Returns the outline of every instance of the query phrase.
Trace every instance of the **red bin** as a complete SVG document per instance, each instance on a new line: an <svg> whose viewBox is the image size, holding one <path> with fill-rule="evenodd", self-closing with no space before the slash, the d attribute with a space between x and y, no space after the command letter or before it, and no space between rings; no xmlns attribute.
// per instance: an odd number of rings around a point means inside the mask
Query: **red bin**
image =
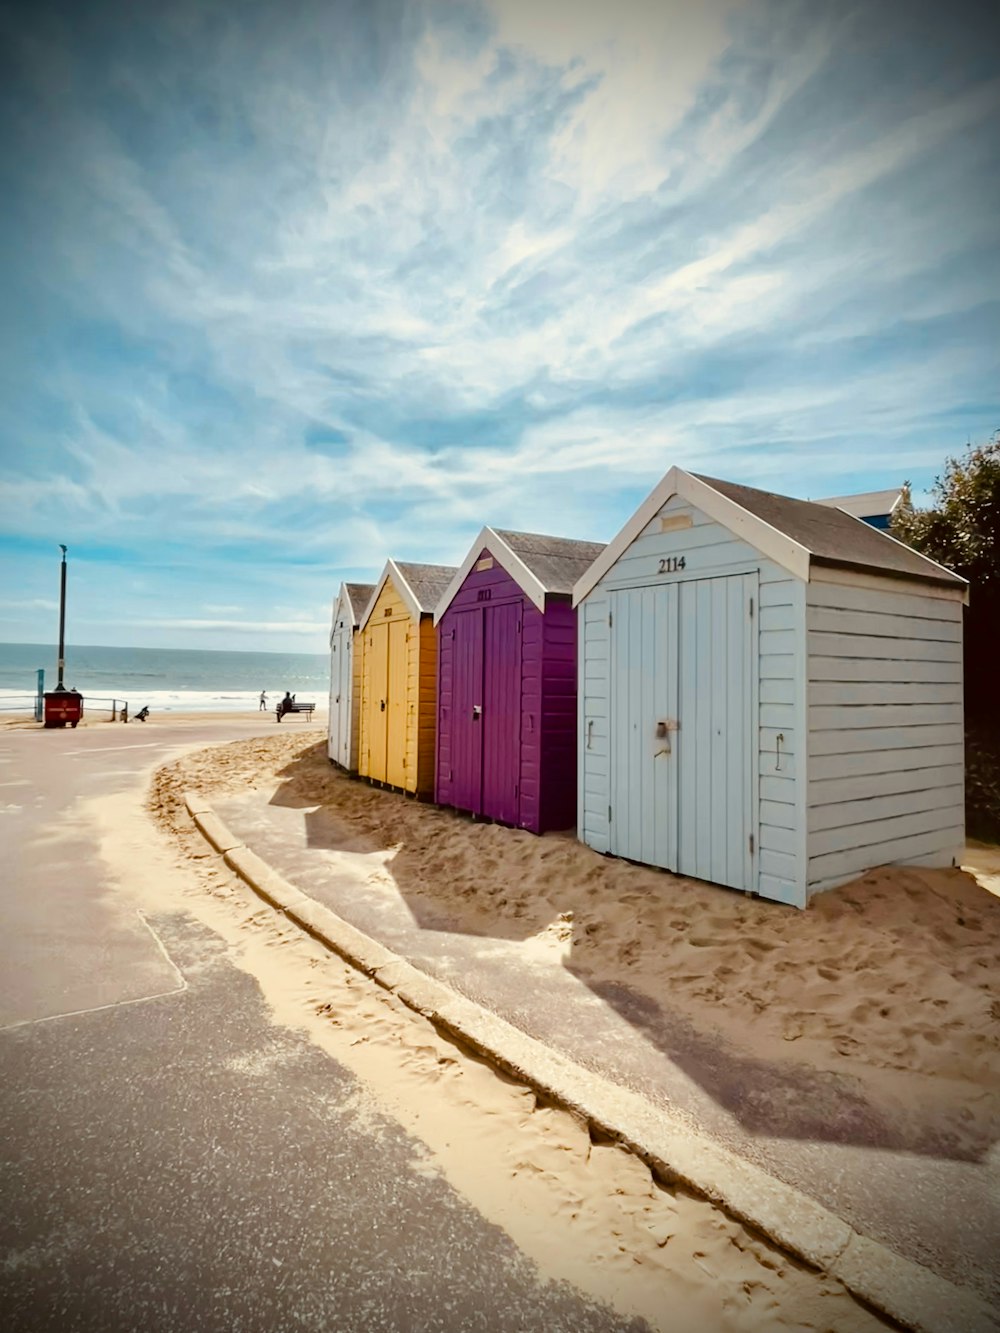
<svg viewBox="0 0 1000 1333"><path fill-rule="evenodd" d="M62 727L68 723L75 728L83 715L83 696L72 690L57 690L44 693L44 728Z"/></svg>

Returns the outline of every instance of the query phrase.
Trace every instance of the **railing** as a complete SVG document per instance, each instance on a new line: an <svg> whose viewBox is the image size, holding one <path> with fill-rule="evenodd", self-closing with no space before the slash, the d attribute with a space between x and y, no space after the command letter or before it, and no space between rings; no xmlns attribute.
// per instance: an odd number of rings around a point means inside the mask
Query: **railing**
<svg viewBox="0 0 1000 1333"><path fill-rule="evenodd" d="M94 712L109 713L109 720L114 721L118 720L127 721L129 717L128 701L120 698L100 697L84 695L84 706L85 716Z"/></svg>
<svg viewBox="0 0 1000 1333"><path fill-rule="evenodd" d="M38 696L34 693L30 694L0 697L0 711L21 714L27 714L37 718L38 716L37 710Z"/></svg>
<svg viewBox="0 0 1000 1333"><path fill-rule="evenodd" d="M107 714L109 721L127 721L129 716L128 701L122 698L85 695L83 699L84 716L102 715ZM40 722L43 717L43 701L41 696L34 694L0 696L0 712L29 716Z"/></svg>

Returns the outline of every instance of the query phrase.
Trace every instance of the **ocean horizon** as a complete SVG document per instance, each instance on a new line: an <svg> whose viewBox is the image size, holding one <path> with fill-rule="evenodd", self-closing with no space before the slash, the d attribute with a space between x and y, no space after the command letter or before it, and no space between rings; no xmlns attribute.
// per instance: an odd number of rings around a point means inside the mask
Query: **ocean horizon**
<svg viewBox="0 0 1000 1333"><path fill-rule="evenodd" d="M326 711L329 698L329 659L327 654L148 648L124 648L95 645L66 645L64 684L95 701L126 701L133 713L145 705L155 712L226 711L258 711L261 690L267 693L268 707L273 707L286 690ZM11 711L18 701L35 694L38 670L45 671L44 689L53 690L57 681L57 648L50 644L0 643L0 710Z"/></svg>

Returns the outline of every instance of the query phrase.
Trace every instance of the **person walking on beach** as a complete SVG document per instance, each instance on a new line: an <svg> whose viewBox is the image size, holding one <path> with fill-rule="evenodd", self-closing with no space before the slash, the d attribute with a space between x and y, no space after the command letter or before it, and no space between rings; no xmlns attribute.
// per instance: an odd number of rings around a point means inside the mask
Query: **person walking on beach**
<svg viewBox="0 0 1000 1333"><path fill-rule="evenodd" d="M266 691L262 691L260 695L259 707L259 711L266 711Z"/></svg>

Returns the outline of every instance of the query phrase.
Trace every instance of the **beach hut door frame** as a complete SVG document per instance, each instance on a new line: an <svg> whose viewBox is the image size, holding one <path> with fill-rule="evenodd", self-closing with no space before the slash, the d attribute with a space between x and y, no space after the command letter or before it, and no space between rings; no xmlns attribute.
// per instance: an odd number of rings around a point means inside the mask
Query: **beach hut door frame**
<svg viewBox="0 0 1000 1333"><path fill-rule="evenodd" d="M452 711L466 723L451 728L453 804L458 808L508 824L519 823L519 767L521 716L521 654L522 604L517 600L461 611L454 619Z"/></svg>
<svg viewBox="0 0 1000 1333"><path fill-rule="evenodd" d="M757 792L755 726L758 673L754 611L758 601L758 572L712 578L683 579L610 592L610 643L612 688L610 702L611 821L609 850L615 855L747 891L756 891Z"/></svg>

